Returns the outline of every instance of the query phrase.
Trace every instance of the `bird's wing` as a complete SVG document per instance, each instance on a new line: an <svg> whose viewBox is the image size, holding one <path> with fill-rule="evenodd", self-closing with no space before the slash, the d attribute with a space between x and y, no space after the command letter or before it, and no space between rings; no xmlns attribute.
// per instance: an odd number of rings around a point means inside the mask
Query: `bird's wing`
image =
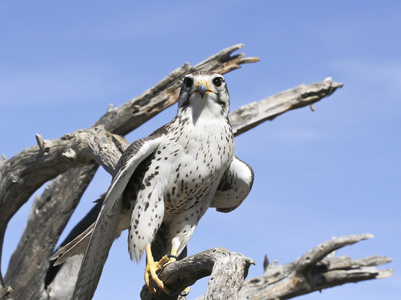
<svg viewBox="0 0 401 300"><path fill-rule="evenodd" d="M91 299L94 294L110 249L115 237L116 229L118 225L122 208L122 194L135 170L142 161L154 153L160 144L161 140L165 137L166 127L162 127L147 138L141 139L130 145L121 157L117 167L118 171L114 177L107 192L100 212L93 229L89 244L84 256L75 287L73 299Z"/></svg>
<svg viewBox="0 0 401 300"><path fill-rule="evenodd" d="M58 259L54 262L53 266L57 266L65 262L70 257L75 255L84 254L87 248L88 242L89 244L91 234L93 230L95 223L92 223L89 227L85 229L85 230L69 243L62 247L55 253L50 257L50 260Z"/></svg>
<svg viewBox="0 0 401 300"><path fill-rule="evenodd" d="M237 208L243 201L247 196L252 188L254 177L254 173L250 165L242 161L235 156L232 161L229 167L224 174L218 186L217 190L211 203L210 207L215 207L217 211L222 212L229 212Z"/></svg>

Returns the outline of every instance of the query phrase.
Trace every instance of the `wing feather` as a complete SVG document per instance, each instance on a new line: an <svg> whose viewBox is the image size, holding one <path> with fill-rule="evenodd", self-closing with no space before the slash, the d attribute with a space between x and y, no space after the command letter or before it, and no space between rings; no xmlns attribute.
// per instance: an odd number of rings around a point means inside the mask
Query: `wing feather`
<svg viewBox="0 0 401 300"><path fill-rule="evenodd" d="M250 165L242 161L235 156L229 167L224 174L220 182L216 192L212 201L210 207L215 207L217 211L222 212L229 212L237 208L244 200L248 195L252 187L254 179L254 174L253 170Z"/></svg>
<svg viewBox="0 0 401 300"><path fill-rule="evenodd" d="M110 249L114 239L116 230L119 223L120 215L122 208L122 195L131 177L135 170L141 162L154 153L164 136L165 131L159 130L146 138L140 139L129 146L120 159L118 166L118 171L114 177L106 194L105 199L98 217L94 226L93 230L80 270L74 292L73 299L91 299L95 292L105 263Z"/></svg>

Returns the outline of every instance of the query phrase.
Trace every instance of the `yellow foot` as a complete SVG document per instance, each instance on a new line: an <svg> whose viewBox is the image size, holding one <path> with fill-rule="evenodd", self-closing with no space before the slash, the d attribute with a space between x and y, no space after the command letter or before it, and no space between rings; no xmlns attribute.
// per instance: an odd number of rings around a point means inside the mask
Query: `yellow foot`
<svg viewBox="0 0 401 300"><path fill-rule="evenodd" d="M162 270L163 270L166 265L172 262L176 261L176 251L172 249L172 255L167 256L163 256L161 260L157 262L154 261L151 251L150 245L147 245L145 249L147 257L147 264L145 270L145 282L148 288L151 293L156 293L156 289L151 285L151 278L157 286L166 293L170 295L170 291L165 286L162 280L158 277L157 273Z"/></svg>
<svg viewBox="0 0 401 300"><path fill-rule="evenodd" d="M157 272L162 271L166 264L167 264L171 261L170 260L167 256L163 256L161 260L157 262L151 261L148 260L145 270L145 282L148 288L151 293L156 293L156 289L151 285L151 281L150 278L154 281L157 286L165 292L165 293L170 294L170 291L164 285L163 281L158 278Z"/></svg>
<svg viewBox="0 0 401 300"><path fill-rule="evenodd" d="M185 297L189 294L190 290L190 287L188 287L182 291L181 294L181 295Z"/></svg>

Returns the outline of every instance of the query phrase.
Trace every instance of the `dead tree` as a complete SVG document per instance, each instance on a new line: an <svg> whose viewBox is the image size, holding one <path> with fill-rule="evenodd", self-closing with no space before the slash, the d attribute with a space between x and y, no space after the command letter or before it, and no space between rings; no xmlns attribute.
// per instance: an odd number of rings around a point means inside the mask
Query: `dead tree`
<svg viewBox="0 0 401 300"><path fill-rule="evenodd" d="M2 157L0 168L0 256L7 224L12 217L40 186L49 181L43 195L35 197L24 232L11 258L5 278L0 272L0 299L70 299L82 257L74 256L59 268L53 268L49 259L66 224L99 166L113 175L118 159L129 144L123 136L176 102L183 75L198 70L212 70L223 74L239 68L243 64L257 62L258 58L231 54L243 46L239 44L225 49L194 66L186 64L175 70L153 87L119 107L109 109L91 128L67 134L59 139L47 140L36 134L37 145L24 150L8 160ZM367 234L334 239L317 246L292 263L285 265L269 264L265 259L265 273L261 276L244 282L249 267L254 260L221 248L211 249L168 265L160 275L175 295L167 295L163 293L151 294L145 289L141 292L142 299L177 299L182 290L204 276L210 276L209 285L204 299L285 299L345 283L391 276L393 270L379 270L374 267L389 262L390 258L374 256L359 260L353 260L348 257L337 257L333 255L336 249L372 237ZM343 85L327 78L321 82L296 87L265 99L242 106L229 115L235 136L243 133L265 121L272 120L279 115L293 109L309 106L331 94ZM95 219L100 209L97 204L72 231L81 231ZM156 241L159 251L154 256L163 254L164 249L163 236L161 231ZM72 232L69 240L77 233Z"/></svg>

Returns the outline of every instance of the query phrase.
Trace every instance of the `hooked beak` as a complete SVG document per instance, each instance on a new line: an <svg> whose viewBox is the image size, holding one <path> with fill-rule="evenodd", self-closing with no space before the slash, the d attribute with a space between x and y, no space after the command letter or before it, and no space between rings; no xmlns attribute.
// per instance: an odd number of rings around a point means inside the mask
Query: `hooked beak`
<svg viewBox="0 0 401 300"><path fill-rule="evenodd" d="M198 83L196 89L200 94L202 98L203 98L206 93L207 92L209 91L210 93L209 87L208 89L208 84L202 80L199 82Z"/></svg>

